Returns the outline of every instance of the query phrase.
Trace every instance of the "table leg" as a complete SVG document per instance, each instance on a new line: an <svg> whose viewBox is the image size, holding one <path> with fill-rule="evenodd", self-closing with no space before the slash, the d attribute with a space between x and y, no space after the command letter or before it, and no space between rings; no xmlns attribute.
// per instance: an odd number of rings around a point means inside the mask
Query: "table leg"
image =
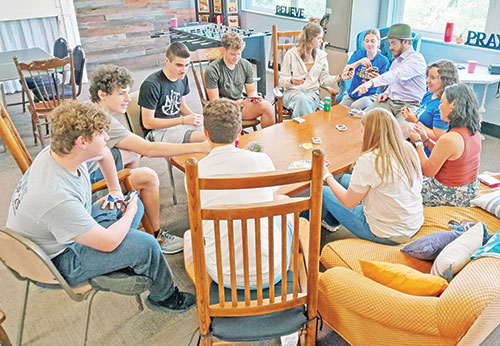
<svg viewBox="0 0 500 346"><path fill-rule="evenodd" d="M487 93L488 88L489 84L485 84L485 88L482 99L481 105L479 109L479 111L481 114L485 113L485 104Z"/></svg>

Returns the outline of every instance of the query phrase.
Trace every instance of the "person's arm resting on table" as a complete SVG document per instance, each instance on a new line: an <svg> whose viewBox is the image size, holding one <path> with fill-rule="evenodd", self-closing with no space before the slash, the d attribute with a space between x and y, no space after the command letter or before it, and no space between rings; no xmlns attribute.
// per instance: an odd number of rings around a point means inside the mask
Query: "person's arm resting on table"
<svg viewBox="0 0 500 346"><path fill-rule="evenodd" d="M178 156L193 153L207 153L211 150L211 146L207 141L195 143L185 143L179 144L175 143L153 142L148 141L134 134L131 134L119 142L116 146L117 148L137 153L142 156L151 157L167 157Z"/></svg>

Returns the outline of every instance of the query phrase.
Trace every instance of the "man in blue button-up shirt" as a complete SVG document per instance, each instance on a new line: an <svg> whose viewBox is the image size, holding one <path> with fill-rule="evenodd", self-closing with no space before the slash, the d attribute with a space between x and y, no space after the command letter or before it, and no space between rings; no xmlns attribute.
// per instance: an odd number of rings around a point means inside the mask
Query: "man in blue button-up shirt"
<svg viewBox="0 0 500 346"><path fill-rule="evenodd" d="M384 93L378 95L377 102L373 103L367 110L377 107L381 107L390 111L401 123L405 122L401 114L401 108L405 106L416 109L419 105L422 98L426 91L426 63L422 54L414 50L412 46L412 40L411 29L409 25L400 23L392 25L386 38L389 42L391 51L395 59L392 63L389 71L360 85L353 93L359 92L359 94L365 93L368 89L373 87L388 86Z"/></svg>

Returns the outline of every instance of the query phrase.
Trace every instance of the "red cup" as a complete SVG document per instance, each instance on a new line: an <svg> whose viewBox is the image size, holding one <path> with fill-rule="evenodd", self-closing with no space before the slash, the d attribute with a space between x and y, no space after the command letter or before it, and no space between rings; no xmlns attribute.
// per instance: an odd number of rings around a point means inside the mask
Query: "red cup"
<svg viewBox="0 0 500 346"><path fill-rule="evenodd" d="M172 28L177 28L178 22L177 23L177 18L173 17L175 18L171 18L171 22Z"/></svg>
<svg viewBox="0 0 500 346"><path fill-rule="evenodd" d="M469 74L473 74L474 73L478 62L474 60L468 60L468 72Z"/></svg>
<svg viewBox="0 0 500 346"><path fill-rule="evenodd" d="M215 18L216 24L223 24L223 20L222 15L216 15Z"/></svg>
<svg viewBox="0 0 500 346"><path fill-rule="evenodd" d="M444 38L444 42L451 42L452 40L453 35L454 23L452 22L448 22L446 25L445 33Z"/></svg>

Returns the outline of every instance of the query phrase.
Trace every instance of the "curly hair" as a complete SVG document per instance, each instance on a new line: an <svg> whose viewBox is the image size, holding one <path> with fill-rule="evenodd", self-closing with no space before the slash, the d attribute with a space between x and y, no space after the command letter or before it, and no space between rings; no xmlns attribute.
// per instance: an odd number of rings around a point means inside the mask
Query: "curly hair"
<svg viewBox="0 0 500 346"><path fill-rule="evenodd" d="M51 127L51 150L59 154L69 154L73 148L78 137L82 136L87 140L92 140L94 134L108 131L110 122L104 110L96 104L88 102L82 103L78 101L70 101L62 104L53 110L50 115Z"/></svg>
<svg viewBox="0 0 500 346"><path fill-rule="evenodd" d="M449 103L455 102L455 106L448 116L449 120L449 129L460 127L465 127L469 129L472 135L481 130L481 115L479 112L478 102L475 94L471 87L465 84L454 84L446 87L443 94Z"/></svg>
<svg viewBox="0 0 500 346"><path fill-rule="evenodd" d="M457 84L459 81L459 76L458 71L454 63L446 59L442 59L432 63L427 67L426 74L428 77L429 70L432 68L437 68L440 78L442 85L442 87L437 96L441 97L443 92L446 87L453 84Z"/></svg>
<svg viewBox="0 0 500 346"><path fill-rule="evenodd" d="M100 65L91 75L91 83L89 89L90 97L91 101L96 103L100 101L100 99L98 95L98 91L101 90L107 94L111 94L117 88L125 88L128 86L132 86L133 81L131 76L129 72L126 68L113 65Z"/></svg>
<svg viewBox="0 0 500 346"><path fill-rule="evenodd" d="M245 45L245 43L241 37L240 36L240 35L234 32L228 32L224 34L223 34L221 38L221 43L224 49L235 49L237 50L244 49Z"/></svg>
<svg viewBox="0 0 500 346"><path fill-rule="evenodd" d="M235 101L223 98L210 101L203 110L204 120L204 128L208 131L211 142L220 144L227 143L231 143L236 140L242 124L241 112L240 108Z"/></svg>

